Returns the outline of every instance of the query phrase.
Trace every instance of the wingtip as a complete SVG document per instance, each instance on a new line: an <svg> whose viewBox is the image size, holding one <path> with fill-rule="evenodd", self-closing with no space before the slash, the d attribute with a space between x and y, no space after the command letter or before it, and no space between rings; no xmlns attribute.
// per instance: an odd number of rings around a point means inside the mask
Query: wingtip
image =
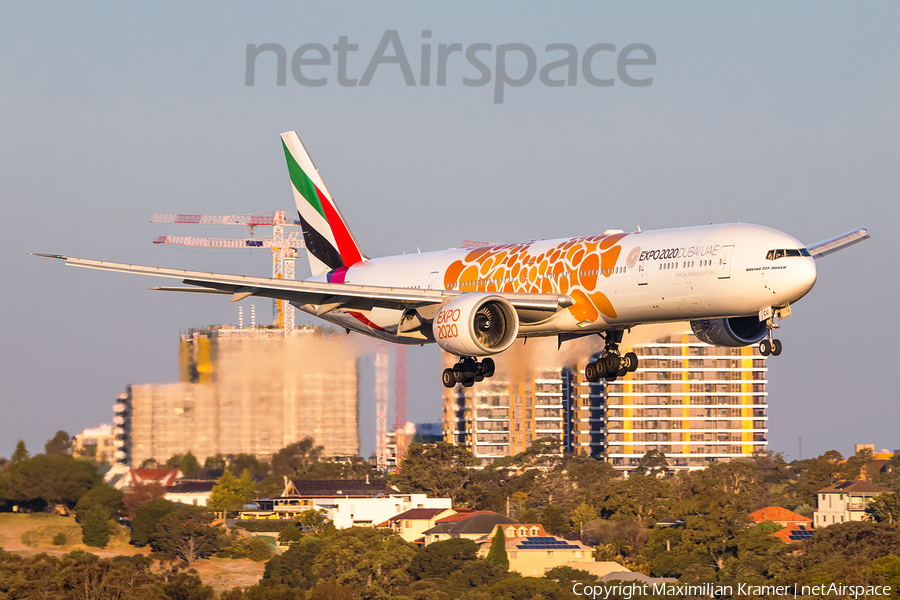
<svg viewBox="0 0 900 600"><path fill-rule="evenodd" d="M34 256L59 259L66 260L69 258L67 256L56 254L31 253L29 253L26 255Z"/></svg>

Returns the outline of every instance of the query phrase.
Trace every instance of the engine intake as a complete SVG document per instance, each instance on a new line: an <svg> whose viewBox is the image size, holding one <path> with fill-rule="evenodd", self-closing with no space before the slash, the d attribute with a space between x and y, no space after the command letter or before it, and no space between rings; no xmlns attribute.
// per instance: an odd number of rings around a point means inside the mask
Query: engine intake
<svg viewBox="0 0 900 600"><path fill-rule="evenodd" d="M749 316L745 317L735 317L724 319L703 320L691 321L691 327L697 338L706 343L717 346L738 347L752 345L763 339L767 333L766 323L759 320L757 316Z"/></svg>
<svg viewBox="0 0 900 600"><path fill-rule="evenodd" d="M499 353L507 349L517 337L519 324L518 316L514 307L502 297L490 294L470 293L455 299L440 309L433 321L433 329L434 339L443 350L458 356L486 356Z"/></svg>

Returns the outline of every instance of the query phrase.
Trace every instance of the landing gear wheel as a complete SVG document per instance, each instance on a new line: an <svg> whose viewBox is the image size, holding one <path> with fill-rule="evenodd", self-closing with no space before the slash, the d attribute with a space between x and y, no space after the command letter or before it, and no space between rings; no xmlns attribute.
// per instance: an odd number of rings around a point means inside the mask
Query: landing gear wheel
<svg viewBox="0 0 900 600"><path fill-rule="evenodd" d="M463 386L469 388L467 387L471 387L474 385L475 381L474 379L467 379L462 382Z"/></svg>
<svg viewBox="0 0 900 600"><path fill-rule="evenodd" d="M759 351L762 356L768 356L772 353L773 349L773 344L767 339L763 339L759 344Z"/></svg>
<svg viewBox="0 0 900 600"><path fill-rule="evenodd" d="M585 366L584 372L586 380L592 383L599 381L600 377L597 367L596 363L590 362Z"/></svg>
<svg viewBox="0 0 900 600"><path fill-rule="evenodd" d="M772 347L771 352L773 356L778 356L781 354L783 347L781 341L777 339L773 339L771 345Z"/></svg>
<svg viewBox="0 0 900 600"><path fill-rule="evenodd" d="M493 376L495 372L495 364L493 359L489 358L484 358L481 362L483 369L483 377L489 378Z"/></svg>
<svg viewBox="0 0 900 600"><path fill-rule="evenodd" d="M598 379L607 377L610 374L606 366L605 362L601 357L595 364L597 371Z"/></svg>
<svg viewBox="0 0 900 600"><path fill-rule="evenodd" d="M453 369L448 368L443 370L442 375L442 382L445 388L454 388L457 382Z"/></svg>
<svg viewBox="0 0 900 600"><path fill-rule="evenodd" d="M627 352L624 357L626 368L629 372L635 372L638 367L638 358L635 352Z"/></svg>
<svg viewBox="0 0 900 600"><path fill-rule="evenodd" d="M623 377L629 373L628 369L624 367L619 369L616 373L617 377Z"/></svg>
<svg viewBox="0 0 900 600"><path fill-rule="evenodd" d="M621 358L618 354L608 353L603 359L607 372L612 373L617 372L620 368Z"/></svg>
<svg viewBox="0 0 900 600"><path fill-rule="evenodd" d="M452 368L454 376L456 382L461 383L465 381L466 377L464 373L460 364L457 364Z"/></svg>
<svg viewBox="0 0 900 600"><path fill-rule="evenodd" d="M484 380L485 378L485 376L480 374L481 375L477 375L474 379L475 382L480 382Z"/></svg>
<svg viewBox="0 0 900 600"><path fill-rule="evenodd" d="M610 383L616 381L618 375L614 374L605 377L605 380Z"/></svg>
<svg viewBox="0 0 900 600"><path fill-rule="evenodd" d="M461 368L464 375L466 379L473 379L479 374L478 367L478 363L474 359L470 358L466 358L461 361Z"/></svg>

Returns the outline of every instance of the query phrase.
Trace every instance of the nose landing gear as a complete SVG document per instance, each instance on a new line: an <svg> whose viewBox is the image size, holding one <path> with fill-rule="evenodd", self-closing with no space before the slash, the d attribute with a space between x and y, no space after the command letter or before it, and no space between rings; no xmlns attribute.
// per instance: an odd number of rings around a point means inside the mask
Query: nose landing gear
<svg viewBox="0 0 900 600"><path fill-rule="evenodd" d="M775 321L774 317L770 317L767 321L766 325L767 329L767 337L759 342L759 351L762 356L770 356L768 355L779 356L782 352L783 346L781 341L777 339L773 339L773 331L780 327Z"/></svg>
<svg viewBox="0 0 900 600"><path fill-rule="evenodd" d="M473 357L463 357L454 367L445 369L442 373L442 382L445 388L453 388L457 383L461 383L465 387L471 387L476 382L481 382L484 378L493 376L495 371L495 365L494 360L488 357L479 362Z"/></svg>
<svg viewBox="0 0 900 600"><path fill-rule="evenodd" d="M623 376L630 372L636 371L638 367L638 357L633 351L621 356L618 345L622 340L623 330L611 330L605 334L605 348L603 353L597 361L588 363L585 367L585 378L590 382L596 382L603 378L610 382L614 381L619 377Z"/></svg>

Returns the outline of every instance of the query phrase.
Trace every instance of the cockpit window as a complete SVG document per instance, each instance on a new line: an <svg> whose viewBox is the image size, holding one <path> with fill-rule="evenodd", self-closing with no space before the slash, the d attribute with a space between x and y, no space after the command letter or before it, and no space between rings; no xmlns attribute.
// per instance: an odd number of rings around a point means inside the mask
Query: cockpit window
<svg viewBox="0 0 900 600"><path fill-rule="evenodd" d="M767 251L766 260L775 260L787 257L810 257L809 251L805 248L798 249L776 249Z"/></svg>

